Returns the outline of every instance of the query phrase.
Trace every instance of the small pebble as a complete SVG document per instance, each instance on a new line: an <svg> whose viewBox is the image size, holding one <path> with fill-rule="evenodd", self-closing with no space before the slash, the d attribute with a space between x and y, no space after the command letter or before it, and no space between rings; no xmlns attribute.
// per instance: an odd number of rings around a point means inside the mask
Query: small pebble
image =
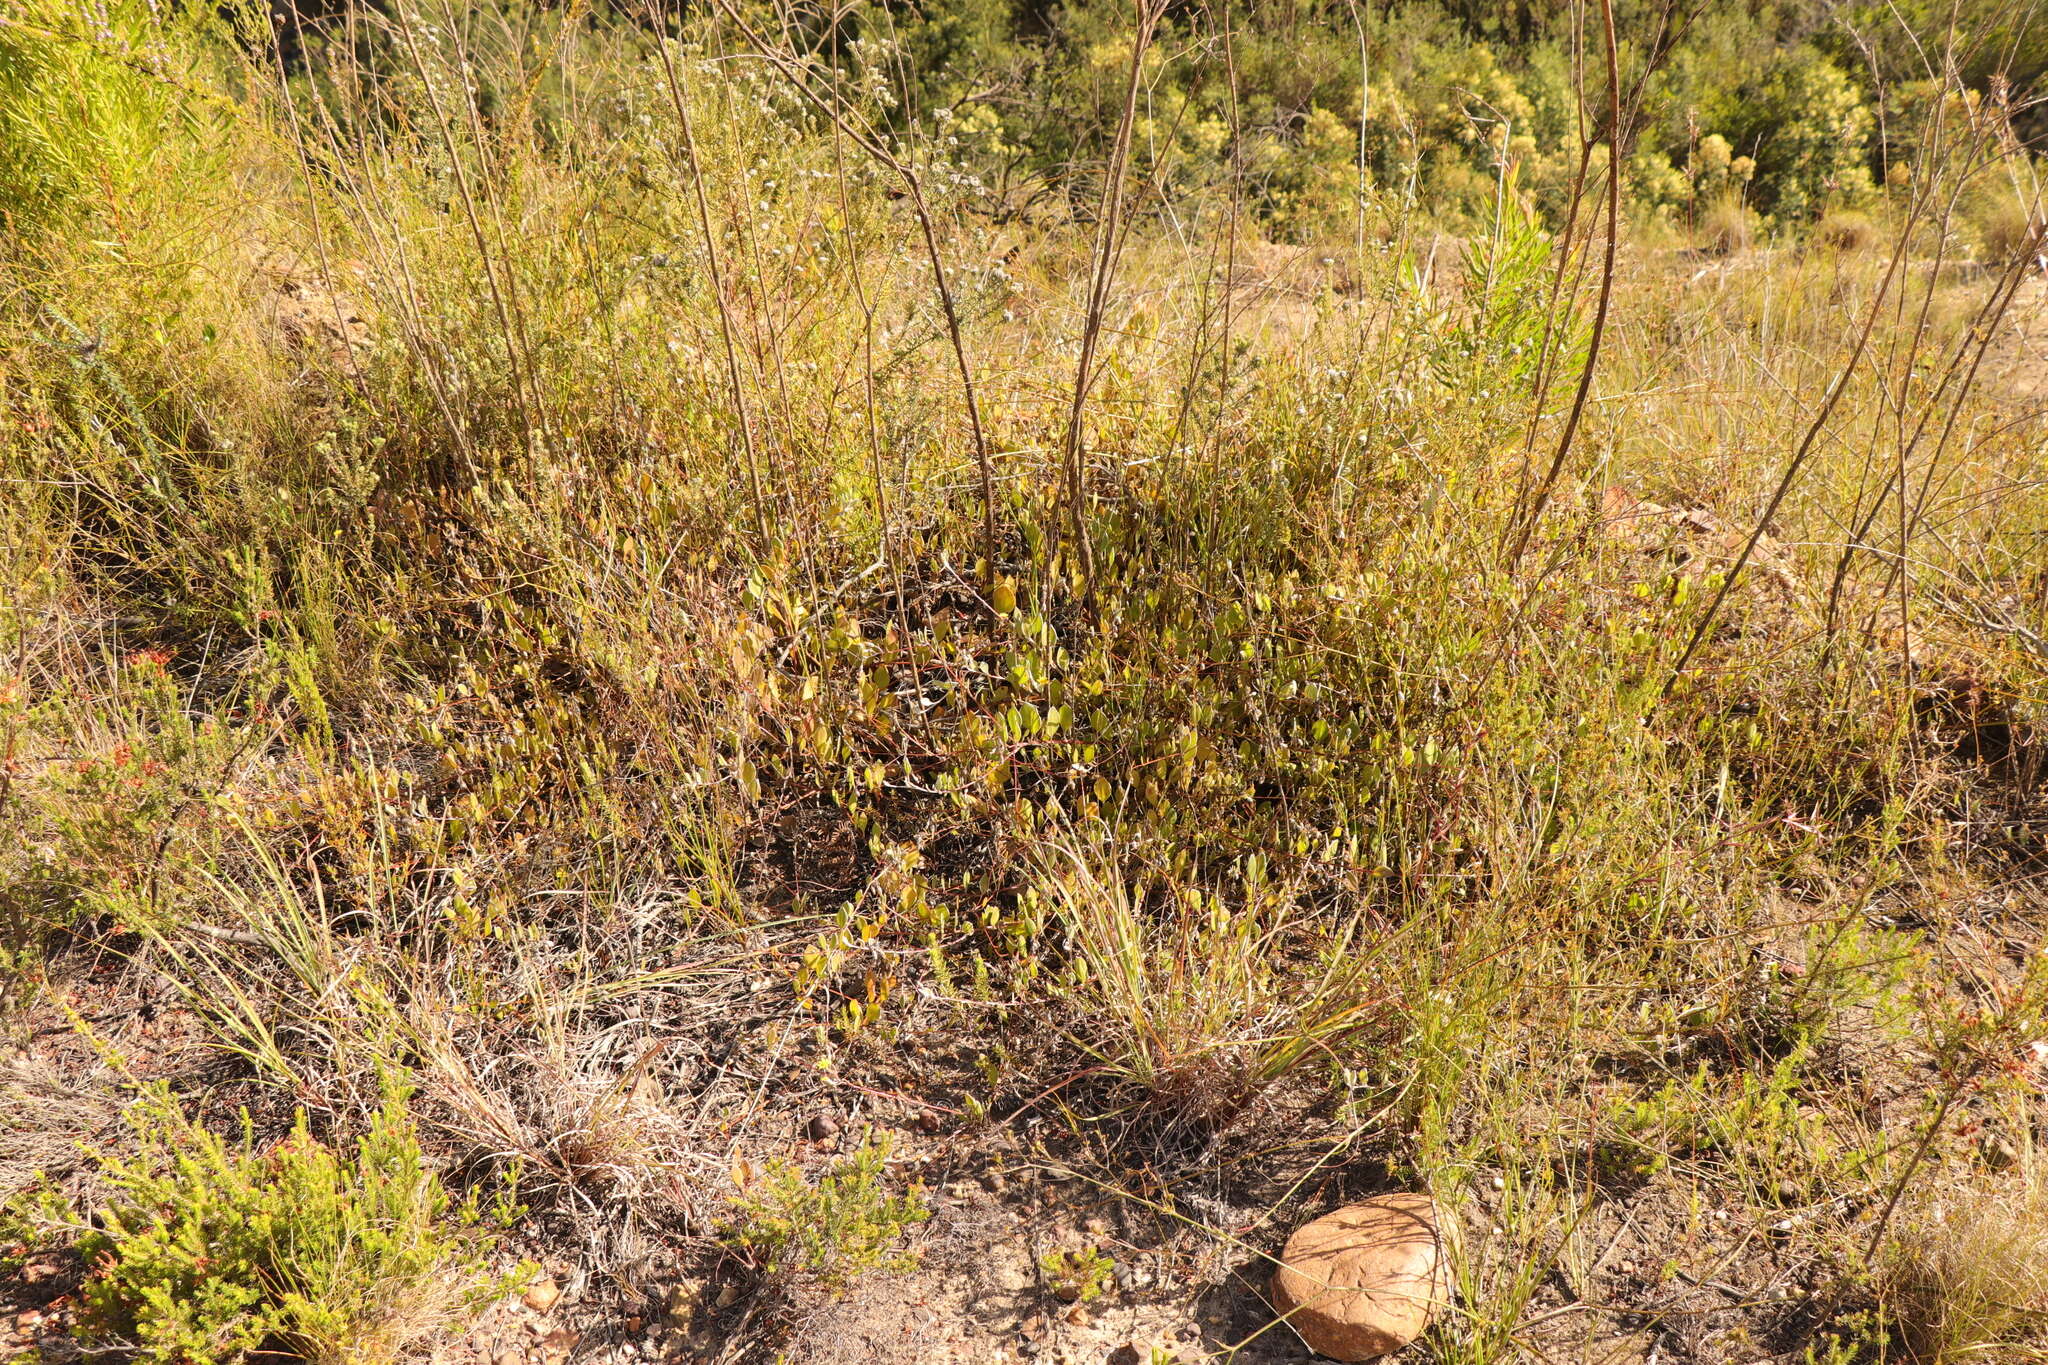
<svg viewBox="0 0 2048 1365"><path fill-rule="evenodd" d="M1151 1272L1140 1265L1118 1262L1113 1271L1113 1278L1119 1290L1127 1293L1149 1288L1154 1281Z"/></svg>

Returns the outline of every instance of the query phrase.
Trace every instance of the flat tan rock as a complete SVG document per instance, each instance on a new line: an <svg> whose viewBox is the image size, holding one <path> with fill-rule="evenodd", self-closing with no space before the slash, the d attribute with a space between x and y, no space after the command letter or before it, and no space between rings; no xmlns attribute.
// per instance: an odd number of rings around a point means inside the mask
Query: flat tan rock
<svg viewBox="0 0 2048 1365"><path fill-rule="evenodd" d="M1436 1203L1426 1195L1396 1192L1341 1208L1298 1229L1289 1239L1272 1282L1273 1305L1313 1351L1343 1362L1368 1361L1400 1349L1425 1330L1434 1311L1448 1300L1450 1285L1445 1233Z"/></svg>
<svg viewBox="0 0 2048 1365"><path fill-rule="evenodd" d="M561 1291L555 1280L550 1276L541 1276L524 1292L523 1301L527 1307L538 1313L547 1313L561 1297Z"/></svg>

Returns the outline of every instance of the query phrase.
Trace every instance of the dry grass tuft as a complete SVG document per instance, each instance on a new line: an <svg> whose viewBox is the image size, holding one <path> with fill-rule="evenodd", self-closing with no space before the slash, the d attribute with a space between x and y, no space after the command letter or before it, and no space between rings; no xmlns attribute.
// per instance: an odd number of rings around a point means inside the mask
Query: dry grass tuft
<svg viewBox="0 0 2048 1365"><path fill-rule="evenodd" d="M2048 1192L2034 1170L1994 1183L1988 1181L1928 1194L1909 1215L1891 1250L1883 1284L1902 1342L1914 1360L1924 1362L2010 1361L2017 1352L2048 1343Z"/></svg>
<svg viewBox="0 0 2048 1365"><path fill-rule="evenodd" d="M1986 260L1993 263L2003 263L2029 253L2039 253L2048 248L2044 243L2048 236L2048 219L2042 218L2039 206L2031 208L2025 203L2009 196L2000 196L1991 208L1983 212L1976 223Z"/></svg>
<svg viewBox="0 0 2048 1365"><path fill-rule="evenodd" d="M1701 249L1720 256L1736 256L1748 251L1754 243L1758 232L1757 215L1735 195L1727 195L1713 201L1700 216L1696 228L1696 239Z"/></svg>
<svg viewBox="0 0 2048 1365"><path fill-rule="evenodd" d="M1847 209L1830 212L1813 228L1813 237L1823 246L1836 252L1851 253L1866 251L1878 242L1880 234L1877 224L1864 211Z"/></svg>
<svg viewBox="0 0 2048 1365"><path fill-rule="evenodd" d="M1386 1028L1395 1012L1373 951L1357 923L1330 925L1303 914L1286 888L1266 885L1257 874L1227 890L1172 887L1155 880L1153 896L1121 877L1105 852L1066 845L1047 850L1036 891L1051 908L1067 953L1067 969L1052 992L1066 1034L1110 1079L1136 1087L1144 1103L1170 1120L1214 1128L1232 1121L1259 1094L1297 1069L1327 1063L1368 1033Z"/></svg>

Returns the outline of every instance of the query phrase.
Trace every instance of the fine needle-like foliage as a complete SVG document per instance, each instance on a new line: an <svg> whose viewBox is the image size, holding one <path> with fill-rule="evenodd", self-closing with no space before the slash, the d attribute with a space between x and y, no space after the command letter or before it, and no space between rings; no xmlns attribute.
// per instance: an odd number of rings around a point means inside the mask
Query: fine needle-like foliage
<svg viewBox="0 0 2048 1365"><path fill-rule="evenodd" d="M216 1365L258 1349L285 1349L317 1365L381 1365L503 1291L506 1281L485 1268L486 1234L516 1215L507 1201L486 1210L474 1196L457 1202L423 1157L400 1091L390 1095L351 1149L338 1150L314 1137L303 1109L283 1139L258 1146L246 1113L239 1141L193 1122L164 1090L147 1092L130 1113L136 1150L100 1164L93 1221L77 1236L76 1252L89 1270L81 1295L80 1329L131 1348L143 1361ZM30 1231L44 1241L61 1236L67 1210L47 1200Z"/></svg>

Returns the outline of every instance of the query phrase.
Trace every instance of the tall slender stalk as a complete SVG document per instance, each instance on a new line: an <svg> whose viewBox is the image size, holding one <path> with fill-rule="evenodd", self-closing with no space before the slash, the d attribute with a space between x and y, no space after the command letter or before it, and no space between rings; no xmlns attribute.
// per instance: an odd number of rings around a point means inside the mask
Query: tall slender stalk
<svg viewBox="0 0 2048 1365"><path fill-rule="evenodd" d="M892 153L877 131L857 125L850 113L836 98L819 93L810 79L808 65L783 46L772 45L729 0L717 0L718 8L760 56L779 72L800 97L830 120L837 131L899 179L918 224L962 389L982 492L984 553L983 588L991 588L995 580L999 548L992 460L987 441L972 366L934 222L920 176L913 165Z"/></svg>
<svg viewBox="0 0 2048 1365"><path fill-rule="evenodd" d="M1620 145L1622 107L1613 0L1601 0L1609 101L1606 141L1608 147L1607 230L1600 289L1586 358L1571 407L1555 453L1526 513L1520 516L1515 544L1508 560L1518 564L1543 513L1569 455L1584 412L1597 364L1611 303L1619 229L1619 207L1622 175Z"/></svg>
<svg viewBox="0 0 2048 1365"><path fill-rule="evenodd" d="M1220 364L1217 385L1217 416L1210 435L1210 467L1209 493L1212 526L1215 519L1215 499L1222 482L1220 466L1224 424L1228 411L1234 356L1235 295L1240 224L1243 206L1242 113L1239 100L1239 81L1235 57L1232 19L1228 0L1223 0L1225 22L1223 34L1230 120L1230 205L1226 231L1222 303Z"/></svg>
<svg viewBox="0 0 2048 1365"><path fill-rule="evenodd" d="M484 202L490 212L491 224L502 265L502 290L507 314L522 362L515 374L523 373L531 395L533 417L541 442L548 442L550 428L547 397L532 363L532 352L513 254L506 239L503 207L497 192L498 175L489 173L489 145L475 95L472 62L462 28L468 12L459 15L448 2L442 1L443 24L454 45L463 95L462 106L484 173L479 176Z"/></svg>
<svg viewBox="0 0 2048 1365"><path fill-rule="evenodd" d="M1927 428L1938 412L1943 419L1931 460L1938 464L1985 357L1998 336L2000 324L2026 274L2025 260L2016 258L2006 263L2005 270L1951 353L1938 381L1922 402L1918 420L1910 433L1902 436L1899 457L1876 494L1868 512L1851 529L1836 560L1823 617L1824 627L1831 636L1840 628L1840 605L1853 559L1859 551L1867 550L1869 535L1886 504L1885 500L1903 486L1907 460L1924 438ZM1900 558L1906 553L1902 542Z"/></svg>
<svg viewBox="0 0 2048 1365"><path fill-rule="evenodd" d="M339 193L379 274L396 280L397 318L402 336L465 471L476 471L477 458L461 393L448 381L443 350L429 343L425 310L396 205L383 200L367 167L369 149L359 121L350 121L353 139L344 136L343 122L324 96L319 81L308 85L309 118L326 152L320 163L331 171L330 183ZM348 94L348 109L361 110L364 101L359 64L352 59L340 63L337 80ZM300 157L310 166L305 140L312 135L298 117L286 74L280 65L279 78L287 104L295 112L291 122ZM346 10L344 51L355 53L361 42L358 7L351 4ZM295 17L295 31L303 33Z"/></svg>
<svg viewBox="0 0 2048 1365"><path fill-rule="evenodd" d="M1364 271L1366 251L1368 194L1368 130L1370 111L1370 65L1367 32L1363 10L1358 0L1346 0L1358 41L1360 91L1356 159L1356 218L1355 222L1357 269Z"/></svg>
<svg viewBox="0 0 2048 1365"><path fill-rule="evenodd" d="M854 220L844 146L843 119L834 117L833 157L841 227L847 246L849 273L861 319L863 417L871 477L874 483L881 555L889 568L896 620L913 688L921 686L915 640L908 615L906 578L893 520L886 465L884 461L876 387L875 336L876 305L868 290ZM835 114L844 109L843 94L838 76L838 38L840 14L835 12L832 20L833 70L832 95ZM928 744L933 742L931 717L922 706L912 708Z"/></svg>
<svg viewBox="0 0 2048 1365"><path fill-rule="evenodd" d="M1662 690L1668 697L1696 653L1795 481L1859 366L1906 256L1919 215L1918 202L1902 229L1876 295L1865 317L1849 356L1836 375L1776 485L1762 513L1717 591L1691 633Z"/></svg>
<svg viewBox="0 0 2048 1365"><path fill-rule="evenodd" d="M1135 0L1136 18L1124 96L1102 188L1093 247L1093 265L1064 440L1064 459L1070 520L1084 596L1092 600L1094 588L1094 556L1087 523L1087 484L1083 433L1086 403L1095 378L1095 361L1120 244L1124 204L1123 187L1142 78L1144 58L1165 8L1165 0Z"/></svg>
<svg viewBox="0 0 2048 1365"><path fill-rule="evenodd" d="M650 0L647 13L655 32L673 110L677 115L699 228L705 245L719 319L727 375L739 421L757 533L764 553L769 544L769 530L753 421L739 367L730 304L718 238L712 224L686 90L658 13Z"/></svg>
<svg viewBox="0 0 2048 1365"><path fill-rule="evenodd" d="M404 6L399 6L397 27L438 126L467 224L485 276L511 368L525 451L535 451L537 414L532 407L534 389L527 370L520 339L523 333L515 324L508 297L508 282L500 280L499 265L494 262L460 147L419 48L413 17Z"/></svg>

